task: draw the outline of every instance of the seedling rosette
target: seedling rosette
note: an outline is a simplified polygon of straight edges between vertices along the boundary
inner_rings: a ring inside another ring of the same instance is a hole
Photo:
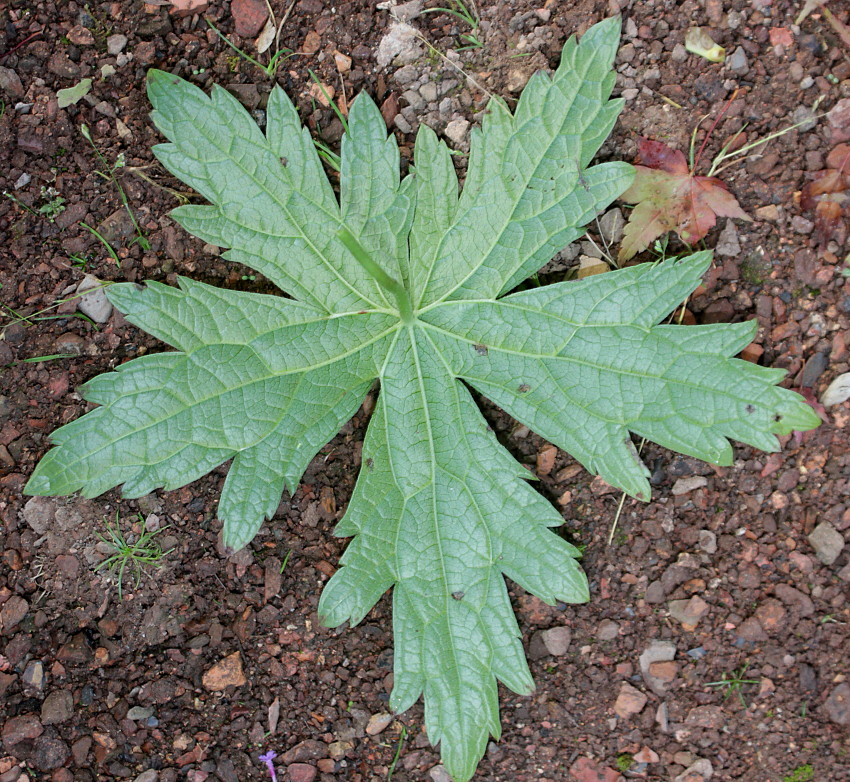
[[[622,101],[610,99],[619,23],[608,19],[566,43],[557,72],[532,76],[513,115],[497,98],[472,138],[467,178],[461,195],[449,150],[427,126],[417,134],[413,172],[400,180],[398,149],[374,103],[363,93],[352,104],[342,150],[338,201],[293,106],[279,87],[269,97],[265,135],[229,93],[215,86],[210,96],[174,75],[152,70],[147,80],[155,124],[171,142],[153,149],[161,162],[211,203],[178,207],[171,214],[190,233],[228,250],[224,257],[260,271],[289,297],[229,291],[181,278],[177,289],[156,283],[111,285],[107,295],[129,320],[176,349],[132,360],[84,385],[85,398],[101,406],[53,433],[54,448],[44,457],[25,488],[31,494],[101,493],[121,483],[128,498],[185,485],[232,458],[218,508],[224,542],[235,550],[247,544],[277,507],[283,489],[293,492],[311,458],[357,410],[376,378],[381,388],[364,442],[361,473],[336,535],[353,538],[320,600],[319,614],[326,625],[357,624],[388,589],[392,589],[395,644],[393,710],[403,711],[424,695],[426,728],[454,780],[470,780],[490,735],[500,735],[496,681],[523,695],[534,688],[504,582],[505,575],[547,603],[587,601],[588,583],[576,560],[580,552],[553,531],[564,520],[527,481],[532,477],[495,438],[470,393],[472,387],[615,486],[643,500],[651,496],[646,474],[629,433],[720,465],[731,463],[730,437],[766,450],[777,450],[775,435],[817,426],[818,418],[798,396],[775,385],[784,373],[731,358],[752,339],[754,323],[692,327],[656,325],[694,289],[711,260],[706,252],[658,265],[643,265],[582,280],[510,293],[565,245],[581,235],[583,226],[630,185],[633,169],[625,163],[588,164],[615,123]]]

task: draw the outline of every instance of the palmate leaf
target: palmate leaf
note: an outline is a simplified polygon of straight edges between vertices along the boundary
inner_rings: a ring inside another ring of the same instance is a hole
[[[171,214],[183,227],[275,281],[291,298],[223,291],[181,278],[179,286],[114,284],[107,294],[130,321],[171,345],[176,351],[141,357],[85,384],[83,394],[100,407],[53,433],[53,444],[25,487],[30,494],[99,493],[121,483],[127,497],[184,485],[232,457],[219,508],[225,543],[235,549],[247,544],[276,507],[284,488],[293,491],[311,457],[357,409],[375,378],[381,389],[363,446],[363,464],[351,502],[335,534],[353,538],[319,602],[325,624],[358,623],[391,587],[395,641],[394,709],[404,710],[424,694],[426,727],[454,780],[470,779],[490,735],[499,736],[497,681],[522,694],[533,688],[503,577],[507,576],[547,603],[587,601],[588,584],[576,561],[579,552],[553,531],[563,519],[526,481],[532,476],[497,442],[470,395],[469,385],[618,487],[647,500],[650,486],[629,435],[636,434],[688,454],[727,465],[731,460],[730,438],[775,451],[777,434],[814,427],[819,420],[798,396],[776,386],[783,373],[730,358],[753,337],[752,325],[656,326],[697,285],[710,260],[708,254],[505,295],[582,231],[580,227],[628,187],[632,177],[629,165],[588,165],[614,123],[621,102],[608,100],[619,27],[610,19],[567,43],[557,72],[533,76],[513,114],[497,99],[472,139],[467,181],[461,196],[448,148],[424,125],[417,136],[413,174],[399,180],[397,147],[367,95],[354,100],[343,145],[338,203],[294,108],[279,87],[270,95],[265,135],[226,91],[215,87],[209,97],[175,76],[151,70],[148,83],[156,124],[171,142],[154,149],[165,166],[204,195],[211,205],[180,207]]]

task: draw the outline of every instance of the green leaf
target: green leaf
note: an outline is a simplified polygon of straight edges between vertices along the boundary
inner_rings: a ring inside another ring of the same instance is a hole
[[[533,477],[493,436],[470,393],[472,386],[615,485],[646,500],[650,491],[632,434],[717,463],[731,463],[730,438],[775,451],[776,435],[817,426],[818,418],[800,397],[775,385],[784,374],[732,358],[753,337],[753,323],[691,327],[657,325],[695,288],[711,259],[707,254],[504,295],[545,262],[630,184],[630,166],[608,163],[587,167],[619,112],[620,101],[608,101],[618,26],[610,19],[567,43],[556,74],[533,76],[513,116],[498,99],[473,137],[467,183],[461,196],[449,149],[424,125],[417,136],[412,174],[400,180],[398,150],[374,104],[363,94],[353,102],[342,147],[339,204],[290,101],[278,87],[270,94],[265,135],[227,92],[215,87],[210,97],[170,73],[149,72],[154,121],[171,142],[155,149],[162,163],[212,202],[171,213],[191,233],[229,249],[225,256],[260,271],[292,297],[239,293],[180,278],[178,286],[116,284],[106,294],[131,322],[172,346],[175,351],[140,357],[86,383],[82,392],[97,408],[53,433],[54,448],[44,456],[26,486],[28,494],[99,493],[122,484],[125,497],[182,486],[232,458],[218,510],[225,543],[235,549],[247,544],[275,509],[284,490],[294,491],[310,459],[356,411],[375,379],[381,384],[354,493],[336,535],[353,538],[320,600],[319,615],[328,626],[360,622],[387,590],[392,589],[395,647],[393,708],[402,711],[424,696],[426,728],[455,781],[470,780],[491,736],[500,735],[497,682],[520,694],[534,688],[507,593],[505,576],[547,603],[587,601],[588,583],[577,563],[579,551],[555,532],[563,517],[527,482]]]
[[[84,78],[74,86],[58,90],[56,94],[58,108],[65,108],[80,101],[84,97],[91,91],[92,83],[92,78]]]

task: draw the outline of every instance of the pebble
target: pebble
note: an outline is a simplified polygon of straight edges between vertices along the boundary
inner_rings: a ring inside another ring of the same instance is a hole
[[[617,207],[606,212],[599,220],[599,229],[603,239],[609,244],[618,244],[622,239],[624,234],[625,220],[621,210]]]
[[[715,250],[718,255],[727,256],[738,256],[741,252],[738,230],[731,219],[727,220],[724,228],[719,237]]]
[[[730,70],[734,73],[742,76],[747,74],[750,68],[745,50],[739,45],[734,51],[727,61]]]
[[[609,641],[614,639],[618,636],[619,630],[619,626],[617,622],[609,619],[605,619],[600,624],[597,630],[597,639],[604,641]]]
[[[657,580],[652,582],[648,585],[643,599],[649,604],[659,604],[665,601],[666,595],[663,585],[660,581]]]
[[[690,599],[684,600],[673,600],[668,603],[668,609],[673,617],[682,624],[683,629],[688,631],[693,630],[702,618],[708,613],[710,607],[699,595],[694,595]]]
[[[566,654],[571,642],[571,632],[569,628],[561,626],[548,629],[541,632],[541,639],[546,650],[551,656],[562,656]]]
[[[112,305],[106,296],[102,282],[92,275],[87,274],[77,287],[77,293],[90,291],[79,298],[78,309],[97,323],[104,323],[108,321],[113,309]]]
[[[716,553],[717,549],[717,543],[716,534],[709,530],[701,530],[699,534],[699,548],[704,552],[708,554]]]
[[[25,92],[21,80],[15,71],[6,67],[0,67],[0,89],[6,92],[11,96],[15,98],[24,98]]]
[[[829,522],[822,522],[808,535],[807,539],[812,546],[819,560],[826,565],[830,565],[835,562],[843,549],[845,542],[842,534],[835,529]]]
[[[652,641],[639,658],[639,664],[642,676],[646,684],[659,696],[664,696],[669,689],[669,682],[664,681],[652,675],[650,671],[650,664],[657,662],[670,661],[674,659],[676,654],[676,646],[672,641],[656,640]]]
[[[7,634],[24,619],[29,609],[29,605],[27,601],[16,595],[12,595],[0,608],[0,632]]]
[[[31,740],[36,738],[41,735],[43,731],[43,727],[37,717],[33,714],[24,714],[7,720],[2,729],[2,739],[6,749],[25,740]]]
[[[795,215],[791,219],[790,223],[793,230],[797,233],[804,235],[810,234],[814,229],[814,223],[810,220],[799,215]]]
[[[850,725],[850,684],[843,682],[834,688],[828,697],[824,704],[824,708],[830,720],[835,723],[842,726],[846,726]]]
[[[429,775],[431,782],[452,782],[451,778],[444,766],[440,765],[432,767],[429,771]]]
[[[50,771],[62,767],[70,755],[70,749],[66,743],[60,739],[52,736],[43,735],[36,739],[31,760],[31,763],[38,769],[42,771]]]
[[[224,690],[227,686],[234,686],[238,687],[244,685],[247,681],[243,671],[240,651],[226,657],[203,674],[202,683],[205,689],[216,692]]]
[[[618,717],[625,719],[637,714],[644,708],[647,702],[647,696],[627,682],[622,682],[620,690],[617,699],[614,705],[614,710]]]
[[[683,495],[700,488],[706,487],[708,482],[706,476],[697,476],[680,477],[672,487],[672,494],[675,496]]]
[[[122,53],[128,42],[127,36],[120,34],[113,34],[106,38],[107,53],[114,56]]]
[[[438,96],[438,92],[437,83],[430,81],[422,85],[419,89],[419,93],[424,100],[428,103],[432,103],[436,101]]]
[[[675,777],[673,782],[706,782],[712,778],[714,772],[713,767],[710,761],[706,759],[699,759],[691,765],[681,774]]]
[[[470,125],[469,121],[462,119],[456,119],[448,123],[445,130],[446,137],[456,145],[460,145],[465,142]]]
[[[390,725],[394,718],[393,714],[385,712],[375,714],[370,717],[365,729],[365,730],[368,735],[377,735],[381,733]]]
[[[386,68],[391,62],[401,66],[412,63],[421,58],[423,51],[418,41],[416,29],[406,23],[392,22],[388,31],[382,38],[377,48],[376,57],[379,66]]]
[[[158,771],[154,769],[148,769],[140,774],[135,778],[134,782],[158,782],[159,776]]]
[[[69,690],[55,690],[48,695],[42,704],[41,711],[41,722],[45,725],[59,724],[69,720],[73,717],[74,711],[73,696]]]
[[[303,763],[295,763],[286,767],[290,782],[313,782],[317,775],[318,771],[316,767],[312,765]]]
[[[531,72],[525,69],[514,68],[508,71],[506,87],[509,92],[516,93],[521,91],[525,86],[530,78]]]
[[[44,676],[44,667],[41,661],[36,660],[28,663],[22,676],[22,682],[24,685],[34,689],[40,691],[44,688],[45,681]]]
[[[154,709],[151,707],[134,706],[129,709],[126,715],[126,719],[135,721],[146,720],[154,715]]]
[[[671,54],[671,59],[675,62],[683,62],[687,59],[688,55],[687,51],[684,45],[678,42],[674,47]]]

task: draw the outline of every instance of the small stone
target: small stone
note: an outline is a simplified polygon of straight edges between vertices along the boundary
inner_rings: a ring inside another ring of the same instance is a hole
[[[104,323],[108,321],[113,308],[105,293],[102,282],[92,275],[87,274],[77,287],[77,293],[89,292],[79,297],[78,309],[97,323]]]
[[[386,67],[391,63],[402,65],[413,63],[423,55],[423,51],[419,43],[416,29],[406,23],[392,22],[388,31],[379,43],[376,55],[376,59],[379,66]]]
[[[830,565],[835,562],[843,549],[845,542],[842,534],[835,529],[829,522],[822,522],[808,535],[807,539],[812,546],[819,560],[826,565]]]
[[[739,46],[734,51],[727,61],[728,66],[731,71],[736,74],[742,76],[747,74],[749,70],[748,58],[743,47]]]
[[[687,51],[684,45],[678,42],[674,47],[671,53],[671,59],[675,62],[683,62],[687,59],[688,55]]]
[[[41,722],[45,725],[57,724],[68,721],[72,718],[74,712],[73,701],[73,696],[69,690],[56,690],[48,695],[42,704],[41,713]]]
[[[38,769],[42,771],[50,771],[62,767],[70,755],[70,749],[66,743],[60,739],[52,736],[42,735],[36,739],[31,762]]]
[[[737,634],[738,638],[745,642],[754,643],[767,640],[767,637],[756,616],[751,616],[741,623],[737,629]]]
[[[619,243],[622,239],[624,234],[625,219],[620,208],[613,208],[606,212],[599,220],[599,229],[602,237],[605,242],[610,245]]]
[[[134,782],[158,782],[159,778],[158,770],[152,769],[148,769],[137,776],[134,780]]]
[[[718,255],[727,256],[738,256],[741,252],[741,248],[737,229],[733,221],[730,219],[726,221],[725,226],[718,239],[715,250]]]
[[[523,68],[513,68],[508,71],[506,87],[509,92],[516,93],[521,91],[527,83],[531,75],[531,71]]]
[[[240,652],[235,652],[222,660],[203,674],[202,683],[205,689],[216,692],[224,690],[228,686],[242,687],[247,681],[243,671]]]
[[[682,624],[683,628],[689,631],[694,629],[699,622],[708,612],[710,607],[701,597],[695,595],[687,600],[676,600],[668,602],[668,609],[673,617]]]
[[[0,633],[7,634],[23,620],[29,609],[29,605],[27,601],[16,595],[12,595],[0,608]]]
[[[830,720],[835,723],[842,726],[846,726],[850,725],[850,684],[844,681],[833,689],[824,704],[824,708]]]
[[[302,42],[301,51],[306,55],[311,55],[316,53],[321,47],[321,39],[318,33],[314,31],[309,31],[305,37],[303,44]]]
[[[569,770],[570,778],[576,782],[616,782],[622,778],[618,772],[588,757],[580,757],[571,766]]]
[[[550,656],[564,656],[567,652],[571,642],[571,632],[569,628],[561,626],[548,629],[541,632],[541,638],[546,650]]]
[[[36,660],[28,663],[22,676],[22,681],[24,685],[40,692],[44,687],[45,682],[44,675],[44,667],[42,661]]]
[[[95,44],[95,38],[91,31],[82,25],[74,25],[66,34],[69,41],[76,46],[89,46]]]
[[[269,11],[265,0],[232,0],[230,7],[231,14],[234,20],[234,28],[237,35],[244,38],[253,38],[257,36],[262,28],[268,16]]]
[[[121,53],[126,46],[128,42],[127,36],[120,34],[113,34],[106,38],[107,53],[114,56]]]
[[[150,707],[134,706],[129,709],[126,715],[126,719],[137,721],[145,720],[154,715],[154,708]]]
[[[438,96],[438,89],[435,82],[429,81],[422,85],[419,89],[419,93],[428,104],[436,101]]]
[[[85,347],[85,342],[82,337],[72,332],[67,332],[57,337],[53,344],[57,353],[76,355],[81,355]]]
[[[658,763],[660,759],[659,755],[648,746],[644,745],[641,750],[633,755],[633,760],[639,763]]]
[[[655,679],[666,684],[671,683],[675,678],[678,672],[678,665],[674,660],[662,661],[654,662],[649,665],[649,675]]]
[[[645,707],[647,700],[647,696],[636,688],[626,682],[623,682],[614,706],[614,710],[618,717],[625,719],[639,713]]]
[[[811,234],[814,229],[814,225],[813,221],[799,215],[796,215],[792,217],[790,222],[792,230],[799,234],[806,235]]]
[[[25,740],[33,740],[42,734],[43,728],[37,717],[33,714],[24,714],[7,720],[2,729],[2,739],[6,749]]]
[[[706,759],[699,759],[691,765],[681,774],[675,777],[673,782],[707,782],[713,775],[713,767],[710,761]]]
[[[700,488],[706,487],[708,482],[705,476],[694,475],[680,478],[676,481],[672,488],[672,494],[675,496],[683,495]]]
[[[290,782],[313,782],[317,775],[318,771],[316,767],[312,765],[303,763],[295,763],[286,767]]]
[[[14,189],[18,190],[28,185],[31,180],[31,176],[27,173],[23,172],[14,183]]]
[[[660,581],[657,580],[652,582],[648,585],[643,599],[649,604],[661,604],[666,598],[666,594],[663,585]]]
[[[280,761],[283,765],[287,765],[320,759],[328,755],[328,747],[323,742],[312,739],[308,739],[301,742],[285,752],[281,757]],[[367,724],[368,720],[368,716],[364,711],[363,725]]]
[[[457,146],[463,144],[466,140],[467,135],[470,125],[468,121],[464,119],[456,119],[448,123],[445,130],[445,136]]]
[[[769,204],[769,205],[758,207],[755,211],[756,218],[761,221],[772,221],[774,222],[778,220],[780,216],[779,210],[777,206],[773,204]]]
[[[717,549],[717,545],[716,534],[709,530],[701,530],[699,534],[699,546],[701,550],[708,554],[716,553]]]
[[[619,624],[611,619],[606,619],[602,621],[597,629],[596,635],[599,640],[608,641],[615,639],[619,633]]]
[[[756,610],[754,615],[758,620],[764,630],[768,633],[776,632],[783,628],[785,624],[786,610],[778,600],[770,598],[764,601]]]
[[[716,729],[722,727],[726,721],[726,716],[722,708],[718,706],[708,705],[704,706],[700,706],[690,709],[685,720],[685,725],[691,727],[697,727],[709,729]]]
[[[340,52],[335,50],[333,54],[335,64],[339,73],[344,75],[350,71],[352,63],[352,59],[348,56]]]
[[[657,662],[672,661],[676,654],[676,647],[674,643],[669,641],[653,640],[639,657],[639,664],[642,676],[645,682],[657,695],[663,696],[669,691],[669,683],[653,676],[650,671],[651,664]]]
[[[444,766],[440,765],[432,767],[429,771],[429,776],[432,782],[452,782],[451,778]]]
[[[0,67],[0,90],[2,90],[12,97],[19,99],[24,97],[25,93],[21,80],[15,71],[7,67]]]
[[[391,713],[384,712],[375,714],[370,717],[365,729],[366,733],[369,735],[377,735],[383,732],[391,723],[394,717]]]

